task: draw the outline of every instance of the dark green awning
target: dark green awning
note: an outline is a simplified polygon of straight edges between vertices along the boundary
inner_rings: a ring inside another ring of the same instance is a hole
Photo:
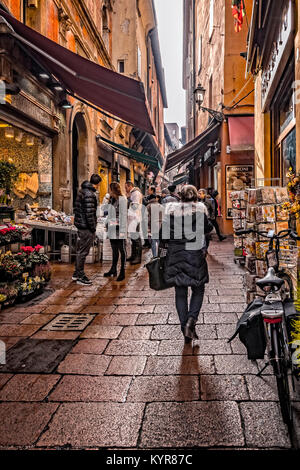
[[[177,179],[175,176],[172,183],[169,184],[171,184],[177,185],[187,182],[189,178],[188,175],[184,174],[186,175],[180,175]]]
[[[141,153],[117,143],[111,141],[99,135],[97,137],[103,141],[112,148],[112,150],[120,154],[133,159],[144,164],[152,167],[161,170],[161,165],[159,161],[155,157]]]

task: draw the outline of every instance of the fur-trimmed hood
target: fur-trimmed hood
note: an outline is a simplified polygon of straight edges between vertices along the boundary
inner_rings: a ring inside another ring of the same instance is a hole
[[[201,202],[186,202],[188,203],[180,202],[170,202],[165,205],[165,215],[174,215],[174,217],[190,216],[196,213],[203,213],[206,215],[208,215],[207,209],[205,205]]]

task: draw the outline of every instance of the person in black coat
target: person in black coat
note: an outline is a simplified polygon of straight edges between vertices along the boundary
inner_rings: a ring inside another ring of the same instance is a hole
[[[97,221],[96,213],[97,209],[97,205],[96,188],[101,181],[101,177],[97,174],[93,174],[90,179],[90,181],[84,181],[82,184],[75,202],[74,213],[75,217],[74,224],[78,230],[77,247],[77,253],[75,267],[75,271],[72,277],[72,280],[77,281],[77,284],[84,285],[91,285],[92,283],[84,273],[84,268],[85,260],[93,243],[94,235],[96,231]]]
[[[205,235],[209,233],[213,228],[207,216],[207,210],[204,204],[198,201],[198,196],[196,188],[191,185],[185,185],[181,191],[182,202],[176,203],[171,203],[166,206],[166,210],[160,234],[162,240],[167,242],[167,251],[164,277],[167,284],[175,287],[176,308],[179,316],[182,331],[185,337],[185,342],[190,342],[193,338],[197,338],[195,327],[203,301],[205,284],[209,281],[208,269],[206,259],[206,244]],[[188,287],[191,287],[192,293],[190,304],[188,306]]]

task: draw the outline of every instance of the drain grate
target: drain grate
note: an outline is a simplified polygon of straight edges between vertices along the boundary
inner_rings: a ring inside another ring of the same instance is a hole
[[[93,319],[95,315],[87,314],[59,314],[58,316],[44,327],[43,330],[52,331],[82,331]]]

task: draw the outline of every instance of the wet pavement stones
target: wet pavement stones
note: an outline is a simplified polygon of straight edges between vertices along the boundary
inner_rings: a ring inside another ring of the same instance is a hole
[[[0,367],[0,448],[24,449],[52,449],[63,446],[76,449],[149,449],[154,448],[289,449],[292,445],[280,413],[275,380],[269,367],[261,379],[256,376],[258,366],[248,361],[244,347],[237,338],[230,344],[226,341],[234,332],[237,320],[245,307],[242,268],[234,264],[232,239],[220,243],[214,241],[210,244],[208,259],[210,277],[197,327],[199,339],[191,345],[184,344],[176,309],[173,289],[157,292],[150,290],[145,264],[151,253],[144,252],[143,264],[135,266],[127,266],[125,281],[121,283],[102,277],[109,265],[87,265],[87,274],[95,282],[91,287],[77,286],[71,279],[73,265],[54,264],[52,281],[46,295],[33,302],[5,310],[0,313],[0,339],[6,343],[9,366]],[[81,332],[45,331],[44,326],[62,313],[94,315],[93,321]],[[51,344],[65,342],[65,349],[51,356]],[[29,342],[37,347],[30,348],[33,356],[19,347]],[[300,405],[298,392],[295,404],[299,414]],[[24,369],[24,357],[28,362]]]

